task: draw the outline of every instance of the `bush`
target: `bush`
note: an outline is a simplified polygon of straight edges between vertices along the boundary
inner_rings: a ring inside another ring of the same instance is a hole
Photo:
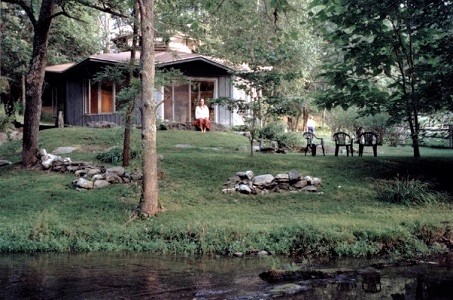
[[[108,163],[112,163],[114,164],[119,162],[123,160],[123,149],[119,147],[113,147],[108,150],[108,151],[100,153],[96,156],[96,158],[103,162]],[[134,159],[137,155],[137,151],[131,150],[131,159]]]
[[[404,178],[397,177],[392,181],[386,181],[380,186],[378,191],[383,200],[388,202],[409,205],[414,204],[419,205],[423,204],[436,203],[446,200],[446,195],[440,192],[432,190],[432,184],[427,183],[416,179],[412,179],[408,177]]]
[[[287,129],[286,124],[285,124],[281,122],[273,122],[275,123],[270,123],[262,128],[259,133],[259,137],[262,138],[270,140],[277,140],[277,136],[284,134]]]
[[[303,139],[301,134],[296,132],[288,132],[286,133],[282,133],[276,136],[275,140],[277,141],[281,148],[282,147],[289,148],[289,149],[296,150],[300,149],[303,145]]]

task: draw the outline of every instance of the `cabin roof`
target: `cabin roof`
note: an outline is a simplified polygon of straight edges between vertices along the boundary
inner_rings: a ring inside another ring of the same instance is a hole
[[[174,65],[199,61],[210,64],[222,69],[227,72],[242,71],[247,69],[243,66],[234,66],[221,59],[215,58],[194,53],[189,53],[174,51],[155,51],[155,61],[156,67],[169,67]],[[84,63],[91,61],[93,62],[110,63],[126,63],[130,58],[130,51],[125,52],[100,54],[91,56],[79,63],[72,63],[45,67],[47,72],[56,73],[62,73],[67,71],[72,68]],[[136,56],[137,62],[140,58],[140,52],[137,52]]]

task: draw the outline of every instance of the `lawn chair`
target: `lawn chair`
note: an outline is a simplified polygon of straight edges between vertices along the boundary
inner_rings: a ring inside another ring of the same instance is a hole
[[[363,156],[363,150],[365,146],[369,146],[373,148],[373,151],[374,157],[377,157],[377,148],[378,138],[377,134],[376,134],[372,132],[364,132],[358,136],[359,150],[359,156]]]
[[[312,155],[313,156],[317,155],[316,154],[316,148],[319,144],[322,148],[323,154],[325,157],[325,151],[323,138],[318,138],[314,133],[310,132],[304,132],[303,135],[307,142],[305,149],[305,155],[306,155],[309,148],[311,149]]]
[[[335,156],[338,156],[339,150],[339,148],[343,146],[346,147],[347,155],[348,157],[350,151],[352,157],[353,155],[353,138],[348,134],[344,132],[337,132],[333,135],[333,139],[335,142]]]

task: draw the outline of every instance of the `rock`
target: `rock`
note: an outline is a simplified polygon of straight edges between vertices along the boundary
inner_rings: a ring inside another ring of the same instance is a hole
[[[251,180],[254,176],[254,175],[253,171],[247,170],[249,171],[241,172],[237,172],[236,175],[238,177],[241,179],[246,179]]]
[[[81,177],[85,175],[86,173],[85,169],[79,169],[78,171],[77,169],[74,173],[75,176]]]
[[[87,189],[93,189],[94,187],[94,183],[92,181],[84,179],[85,178],[80,178],[74,181],[76,186],[77,187]]]
[[[123,181],[121,177],[114,173],[110,172],[106,172],[105,174],[106,178],[104,179],[110,183],[114,184],[123,183]]]
[[[318,270],[285,270],[271,269],[271,270],[260,273],[259,276],[262,280],[272,283],[275,283],[289,281],[307,280],[316,279],[329,279],[334,277],[334,274]]]
[[[312,185],[317,186],[321,185],[322,182],[320,178],[314,177],[312,179]]]
[[[300,174],[299,172],[295,170],[292,170],[288,172],[288,177],[290,182],[294,181],[298,181],[300,178]]]
[[[111,184],[108,181],[104,180],[98,180],[94,181],[94,188],[101,188],[109,186]]]
[[[247,194],[251,194],[252,192],[251,188],[247,185],[245,184],[241,184],[240,186],[239,184],[238,191],[241,193]]]
[[[59,160],[64,160],[60,157],[52,154],[48,154],[41,157],[41,165],[42,165],[44,169],[49,169],[52,165],[54,161]]]
[[[269,292],[270,292],[273,298],[278,297],[284,297],[293,295],[297,294],[301,292],[307,291],[311,289],[310,287],[304,285],[300,285],[292,283],[286,283],[288,284],[284,284],[273,287]]]
[[[59,147],[52,151],[52,154],[56,154],[54,155],[60,154],[64,154],[71,153],[77,148],[73,147]]]
[[[194,148],[194,146],[189,144],[177,144],[176,143],[175,148],[182,149],[187,149]]]
[[[277,187],[278,187],[279,190],[289,190],[290,188],[290,184],[286,182],[282,182],[284,183],[278,183]]]
[[[131,180],[136,181],[138,181],[142,179],[142,175],[140,173],[136,172],[131,172],[129,178],[130,176]]]
[[[87,168],[89,169],[84,169],[86,170],[86,174],[91,177],[97,174],[103,173],[102,172],[100,168]]]
[[[259,175],[254,177],[252,183],[257,186],[261,186],[270,185],[272,182],[273,184],[274,176],[270,174],[266,174],[264,175]]]
[[[233,256],[238,257],[243,257],[244,255],[244,253],[240,252],[237,252],[233,253]]]
[[[281,182],[289,182],[289,174],[285,173],[287,174],[277,174],[274,179],[276,180],[274,181]]]
[[[0,158],[0,167],[3,166],[9,165],[12,164],[11,162],[6,160],[1,160]]]
[[[47,151],[44,149],[39,149],[38,154],[37,152],[37,157],[40,158],[45,157],[43,156],[47,156]]]
[[[106,169],[105,173],[113,173],[119,176],[123,176],[125,173],[125,169],[123,167],[117,166],[119,167],[113,167]]]
[[[313,179],[311,176],[305,176],[304,179],[309,183],[307,184],[312,185]]]
[[[312,192],[316,192],[317,190],[317,188],[316,187],[311,185],[308,185],[303,188],[302,189],[303,191]]]
[[[299,189],[303,188],[308,185],[308,182],[304,179],[302,179],[298,181],[292,185],[294,188]]]
[[[269,254],[267,251],[263,250],[261,251],[260,251],[256,254],[259,256],[268,256]]]
[[[101,174],[95,174],[92,178],[93,181],[101,180],[105,180],[106,176],[105,177],[105,173]]]
[[[225,193],[230,194],[235,192],[237,190],[234,188],[225,188],[227,189],[223,189],[222,192],[223,193]]]

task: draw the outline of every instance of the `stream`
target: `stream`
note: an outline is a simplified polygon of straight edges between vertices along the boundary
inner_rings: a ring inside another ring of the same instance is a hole
[[[145,253],[99,253],[61,254],[48,253],[44,254],[0,254],[0,299],[245,299],[416,299],[453,299],[453,255],[447,255],[441,258],[392,264],[377,260],[356,259],[334,260],[296,260],[273,256],[251,256],[228,258],[223,257],[207,258],[189,258],[169,256],[158,256]],[[269,282],[260,278],[260,274],[271,269],[298,270],[319,270],[336,274],[333,278],[321,279],[300,279],[293,281]]]

